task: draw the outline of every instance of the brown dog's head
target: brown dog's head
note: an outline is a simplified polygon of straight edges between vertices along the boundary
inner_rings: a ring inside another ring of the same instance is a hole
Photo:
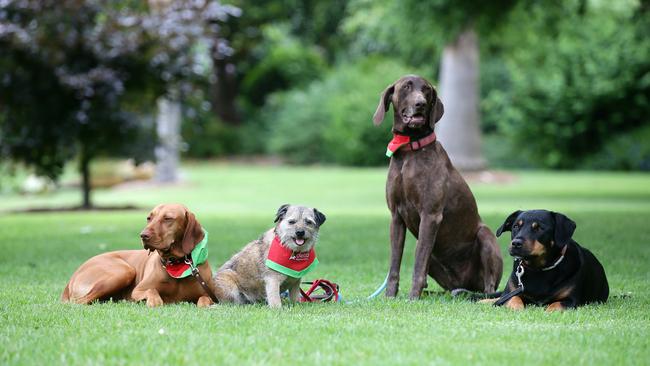
[[[151,211],[147,217],[147,224],[140,234],[144,248],[151,251],[156,250],[163,257],[182,257],[191,253],[194,248],[204,238],[204,233],[200,223],[196,220],[195,215],[188,210],[184,205],[178,204],[162,204],[157,206]]]
[[[505,231],[511,231],[511,242],[508,249],[511,256],[521,258],[529,265],[540,267],[546,266],[559,257],[561,251],[571,240],[576,227],[576,223],[562,214],[545,210],[532,210],[528,211],[514,211],[495,232],[498,237]]]
[[[392,102],[394,113],[393,131],[399,133],[409,135],[418,135],[424,132],[432,132],[436,122],[440,120],[444,112],[443,104],[439,98],[435,89],[427,80],[419,76],[412,75],[402,77],[392,84],[387,87],[381,94],[380,100],[373,118],[375,125],[379,125],[383,120]]]

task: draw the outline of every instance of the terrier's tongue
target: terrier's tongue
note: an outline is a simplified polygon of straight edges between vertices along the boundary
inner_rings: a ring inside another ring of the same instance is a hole
[[[294,240],[297,245],[303,245],[305,241],[305,240],[301,238],[298,238],[294,239]]]

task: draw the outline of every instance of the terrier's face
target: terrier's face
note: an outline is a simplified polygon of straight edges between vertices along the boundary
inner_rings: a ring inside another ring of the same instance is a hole
[[[310,250],[316,243],[318,239],[318,234],[320,226],[325,222],[325,215],[320,212],[316,209],[302,206],[297,206],[285,204],[279,208],[275,218],[276,226],[276,232],[283,244],[293,251],[300,252],[305,252]]]

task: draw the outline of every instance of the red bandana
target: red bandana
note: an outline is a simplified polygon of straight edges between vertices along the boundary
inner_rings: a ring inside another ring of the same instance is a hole
[[[395,151],[396,151],[401,147],[407,144],[411,141],[409,136],[396,134],[394,132],[393,137],[393,138],[389,143],[387,147],[386,155],[387,157],[391,157]]]
[[[268,256],[265,262],[266,266],[276,271],[291,277],[300,278],[317,266],[318,262],[314,248],[312,247],[309,252],[294,252],[289,248],[283,245],[282,244],[279,237],[275,235],[270,247]]]
[[[386,157],[391,157],[397,150],[403,147],[406,150],[418,150],[436,141],[436,136],[434,131],[431,134],[421,139],[411,142],[411,138],[409,136],[393,133],[393,139],[389,142],[386,153]]]

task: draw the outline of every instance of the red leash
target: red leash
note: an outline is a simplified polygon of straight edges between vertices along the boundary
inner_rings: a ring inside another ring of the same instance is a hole
[[[299,302],[327,302],[331,301],[338,302],[339,300],[339,288],[338,284],[329,281],[324,279],[318,279],[311,282],[303,282],[303,284],[311,284],[311,287],[307,291],[303,291],[302,288],[300,290],[302,297]],[[323,290],[324,294],[314,294],[314,290],[315,291],[319,289]]]

